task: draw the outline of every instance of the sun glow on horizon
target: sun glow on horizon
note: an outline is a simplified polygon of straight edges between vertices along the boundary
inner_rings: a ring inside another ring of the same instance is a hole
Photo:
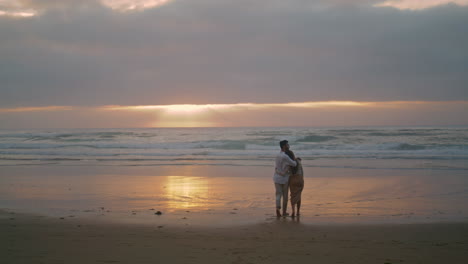
[[[327,101],[305,102],[275,103],[202,104],[144,105],[69,106],[16,107],[8,108],[0,108],[0,127],[10,128],[17,123],[26,128],[31,127],[46,128],[51,126],[60,128],[69,127],[86,128],[117,127],[251,127],[292,126],[331,126],[404,125],[435,125],[439,124],[452,125],[468,125],[466,121],[461,117],[466,115],[468,107],[468,101],[460,101]]]
[[[155,110],[165,110],[171,112],[199,112],[205,110],[214,109],[218,110],[223,109],[250,108],[256,108],[283,107],[306,108],[333,107],[355,107],[372,105],[379,102],[368,102],[346,101],[319,101],[317,102],[302,102],[280,103],[247,103],[225,104],[183,104],[161,105],[148,105],[128,106],[114,105],[104,106],[100,109],[107,110],[134,110],[138,111]]]
[[[185,104],[163,105],[117,106],[105,106],[101,108],[102,110],[113,111],[145,111],[143,112],[153,111],[156,117],[157,121],[151,123],[146,126],[153,127],[211,127],[224,126],[225,122],[230,122],[230,120],[225,120],[226,114],[239,113],[250,111],[262,112],[277,109],[318,109],[320,108],[325,109],[344,108],[349,107],[356,108],[370,106],[378,106],[378,102],[337,101],[319,101],[317,102],[301,102],[279,103],[248,103],[226,104]]]

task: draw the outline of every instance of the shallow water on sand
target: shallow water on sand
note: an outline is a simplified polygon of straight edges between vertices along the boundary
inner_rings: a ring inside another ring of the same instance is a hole
[[[67,218],[84,218],[102,221],[113,221],[144,224],[173,225],[230,225],[276,221],[274,214],[274,188],[272,180],[272,169],[267,167],[207,166],[160,166],[156,167],[102,166],[17,166],[3,167],[0,173],[0,209]],[[463,170],[403,170],[332,168],[305,168],[305,187],[302,198],[302,215],[294,220],[309,224],[409,223],[432,222],[468,222],[468,179]],[[283,221],[293,221],[291,217]]]

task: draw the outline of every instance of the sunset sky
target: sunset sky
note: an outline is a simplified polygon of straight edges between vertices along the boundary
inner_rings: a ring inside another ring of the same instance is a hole
[[[168,0],[0,0],[0,129],[50,128],[248,126],[415,126],[468,125],[468,0]]]

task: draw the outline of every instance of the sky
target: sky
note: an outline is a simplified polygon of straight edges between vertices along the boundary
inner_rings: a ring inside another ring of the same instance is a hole
[[[212,126],[415,126],[468,125],[468,0],[213,0],[0,0],[0,129],[96,127],[175,127]]]

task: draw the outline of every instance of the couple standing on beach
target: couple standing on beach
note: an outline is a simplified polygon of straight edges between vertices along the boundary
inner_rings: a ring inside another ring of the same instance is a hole
[[[293,152],[289,149],[290,147],[287,140],[282,140],[280,143],[281,152],[277,155],[275,163],[275,172],[273,177],[276,193],[276,217],[287,216],[288,192],[290,188],[291,196],[292,217],[296,217],[296,205],[297,207],[297,214],[299,217],[301,202],[301,195],[304,185],[303,172],[300,158],[296,158]],[[280,211],[283,207],[282,215]]]

